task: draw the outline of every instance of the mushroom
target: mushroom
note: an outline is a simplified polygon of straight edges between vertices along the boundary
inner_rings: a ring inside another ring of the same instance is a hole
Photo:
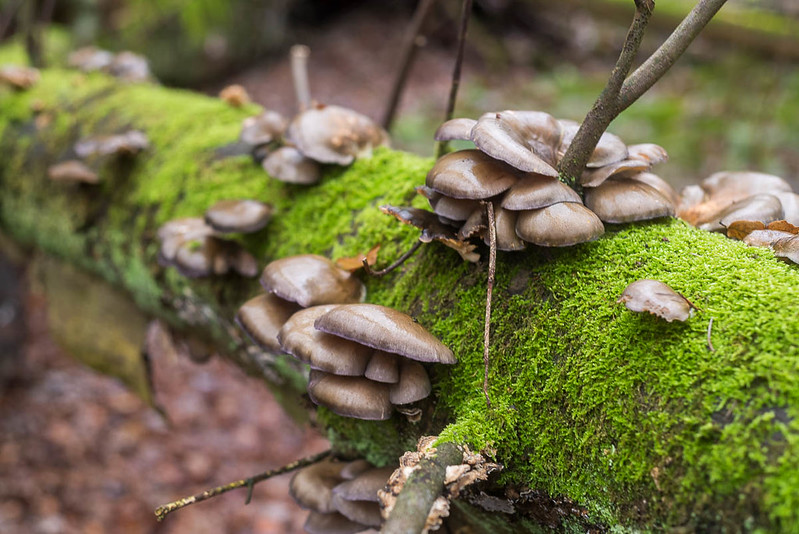
[[[276,150],[270,154],[263,160],[262,165],[264,169],[271,177],[283,182],[306,185],[311,185],[317,183],[321,178],[321,169],[318,163],[304,155],[294,147],[285,146]]]
[[[284,325],[300,308],[297,304],[288,302],[269,293],[263,293],[249,300],[239,308],[236,317],[236,322],[254,343],[266,350],[276,352],[282,350],[278,335]]]
[[[77,155],[81,158],[86,158],[94,156],[121,155],[131,156],[135,155],[149,147],[149,141],[147,137],[143,132],[136,130],[130,130],[121,134],[103,136],[95,136],[84,139],[75,144],[74,149]]]
[[[242,85],[237,84],[233,84],[223,88],[219,94],[219,98],[232,107],[239,108],[251,102],[251,99],[247,91]]]
[[[627,147],[623,141],[617,136],[608,132],[604,132],[601,136],[586,166],[589,168],[599,168],[625,159],[629,156]],[[579,129],[580,125],[574,121],[566,120],[559,120],[561,131],[560,139],[557,150],[557,161],[561,160]]]
[[[267,144],[280,137],[286,129],[287,123],[286,119],[279,113],[271,110],[264,110],[261,114],[243,119],[242,126],[239,139],[244,143],[252,147],[254,147]]]
[[[272,206],[253,199],[230,199],[218,201],[205,212],[205,222],[216,231],[222,233],[248,233],[255,232],[266,226],[272,215],[273,210]]]
[[[456,118],[444,122],[436,131],[433,138],[437,141],[464,140],[470,140],[471,132],[472,128],[477,124],[476,120],[468,118]]]
[[[21,90],[28,89],[37,83],[41,77],[38,69],[14,65],[3,65],[0,69],[0,82],[9,85],[14,88]]]
[[[779,199],[783,209],[783,219],[795,226],[799,226],[799,195],[792,192],[777,192],[772,194]]]
[[[331,163],[341,165],[350,165],[355,158],[370,153],[373,148],[388,144],[388,134],[368,117],[349,109],[337,106],[317,105],[302,112],[293,119],[288,128],[286,137],[305,156],[322,163]]]
[[[759,229],[750,232],[742,238],[742,241],[749,246],[764,247],[769,247],[778,240],[791,237],[795,234],[777,230]]]
[[[48,167],[48,176],[50,180],[62,182],[78,182],[94,184],[99,182],[99,175],[79,160],[68,160]]]
[[[585,188],[585,205],[599,217],[603,222],[612,223],[621,223],[645,220],[674,215],[674,204],[656,189],[643,181],[626,178],[612,178],[593,188]]]
[[[486,199],[506,191],[517,181],[516,171],[510,166],[487,155],[477,150],[471,149],[453,152],[439,158],[427,175],[426,186],[449,197],[459,199]]]
[[[520,212],[516,224],[516,233],[523,240],[537,245],[551,247],[563,247],[594,240],[604,233],[604,227],[599,217],[593,212],[581,204],[573,202],[561,202],[543,208]]]
[[[341,483],[334,487],[332,491],[332,504],[341,514],[353,521],[373,527],[380,527],[382,521],[379,504],[378,491],[385,487],[390,477],[394,471],[394,467],[384,467],[382,468],[372,468],[359,474],[355,478]]]
[[[97,48],[93,46],[87,46],[71,52],[68,57],[68,66],[88,72],[92,71],[105,70],[109,68],[114,58],[114,54],[108,51]]]
[[[624,303],[627,308],[635,312],[648,312],[664,319],[669,322],[676,320],[683,322],[691,316],[695,308],[690,301],[663,282],[650,279],[643,279],[632,283],[627,286],[617,301],[619,303]]]
[[[390,394],[389,385],[372,381],[362,376],[342,376],[326,373],[316,370],[312,370],[308,388],[308,393],[312,401],[316,404],[325,406],[334,413],[341,416],[368,420],[388,420],[393,412],[393,407],[390,401]]]
[[[519,111],[508,110],[496,113],[488,113],[479,118],[469,134],[478,149],[492,157],[505,162],[517,169],[554,177],[559,175],[554,167],[556,160],[555,152],[561,132],[561,128],[556,120],[547,113],[535,111]]]
[[[298,303],[301,307],[306,307],[331,303],[349,303],[362,301],[365,297],[366,287],[350,273],[338,267],[331,261],[321,256],[306,254],[279,259],[268,264],[261,275],[260,282],[266,290],[286,300]]]
[[[561,202],[571,202],[582,203],[580,196],[568,186],[556,178],[532,174],[528,174],[512,186],[503,197],[501,207],[507,210],[519,211],[543,208]]]
[[[799,264],[799,236],[793,234],[792,236],[779,239],[771,244],[771,247],[777,257],[785,259],[795,263]]]
[[[769,194],[758,194],[746,197],[719,211],[707,218],[707,222],[697,225],[700,229],[708,231],[721,231],[733,222],[742,220],[751,221],[759,221],[766,224],[783,218],[782,205],[776,196]]]
[[[142,82],[151,80],[152,76],[147,59],[140,55],[127,51],[116,53],[108,67],[108,72],[115,77],[128,82]]]

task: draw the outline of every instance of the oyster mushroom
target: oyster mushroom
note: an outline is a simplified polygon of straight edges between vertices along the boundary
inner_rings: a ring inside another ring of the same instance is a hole
[[[99,182],[99,175],[79,160],[69,160],[48,167],[48,179],[59,182],[80,182],[84,183],[95,184]]]
[[[570,202],[583,203],[579,195],[564,183],[555,178],[532,174],[528,174],[512,186],[503,197],[501,207],[507,210],[517,211],[543,208],[561,202]]]
[[[116,53],[107,68],[109,74],[124,81],[131,82],[143,82],[151,80],[152,76],[147,59],[143,56],[127,51]]]
[[[617,303],[624,303],[627,308],[635,312],[648,312],[670,322],[677,320],[683,322],[691,316],[695,308],[690,301],[663,282],[650,279],[642,279],[628,285],[618,299]]]
[[[771,247],[777,257],[785,259],[797,264],[799,264],[799,236],[794,235],[792,236],[779,239],[771,244]]]
[[[241,306],[236,314],[236,322],[249,337],[259,346],[268,351],[277,352],[281,350],[281,346],[278,337],[279,332],[284,325],[300,308],[297,304],[286,301],[269,293],[263,293],[251,299]]]
[[[321,168],[317,162],[303,155],[300,151],[293,147],[285,146],[276,150],[270,154],[263,160],[262,165],[264,169],[271,177],[283,182],[306,185],[311,185],[317,183],[321,178]]]
[[[149,147],[149,141],[147,137],[143,132],[136,130],[130,130],[121,134],[103,136],[95,136],[84,139],[76,143],[74,147],[75,153],[81,158],[87,158],[95,156],[120,155],[129,156],[135,155]]]
[[[244,143],[252,147],[268,144],[281,136],[285,130],[287,125],[286,119],[280,114],[271,110],[265,110],[261,114],[243,119],[242,126],[239,139]]]
[[[88,72],[108,69],[113,61],[114,53],[91,46],[87,46],[71,52],[68,57],[68,64],[70,67],[77,68],[83,71]]]
[[[523,240],[540,246],[555,247],[570,246],[576,244],[594,240],[604,233],[604,227],[600,219],[595,213],[579,203],[571,202],[561,202],[543,208],[519,212],[516,227],[516,233]]]
[[[255,232],[265,227],[271,218],[273,210],[272,206],[253,199],[230,199],[218,201],[205,211],[205,222],[216,231],[222,233],[248,233]]]
[[[774,195],[766,194],[758,194],[749,196],[730,205],[707,218],[707,222],[697,225],[700,229],[708,231],[721,231],[735,221],[759,221],[765,224],[781,219],[783,215],[781,202]]]
[[[362,301],[365,296],[366,289],[360,281],[349,272],[339,268],[331,261],[321,256],[308,254],[289,257],[276,260],[267,265],[260,278],[261,284],[266,290],[286,300],[298,303],[301,307],[306,307],[331,303],[349,303]]]
[[[394,471],[394,467],[385,467],[383,468],[372,468],[361,473],[352,479],[343,482],[334,487],[332,491],[332,504],[342,515],[356,522],[373,527],[380,527],[382,521],[379,504],[378,492],[386,486],[389,479]]]
[[[426,186],[449,197],[459,199],[486,199],[506,191],[518,180],[515,170],[505,163],[496,160],[480,151],[471,149],[452,152],[441,157],[427,174]]]
[[[342,376],[325,373],[321,371],[312,370],[308,388],[308,393],[312,401],[316,404],[325,406],[334,413],[341,416],[368,420],[384,420],[389,419],[393,411],[393,407],[390,401],[390,392],[387,384],[372,381],[364,377],[358,376]]]
[[[617,136],[608,132],[604,132],[600,138],[586,166],[589,168],[598,168],[624,160],[629,156],[627,147],[623,141]],[[566,120],[559,120],[561,131],[560,139],[557,150],[557,161],[561,160],[579,129],[580,125],[574,121]]]
[[[673,203],[655,188],[642,181],[625,178],[612,178],[593,188],[585,188],[585,205],[599,217],[603,222],[612,223],[621,223],[645,220],[674,215],[675,208]]]
[[[0,83],[8,85],[16,89],[23,90],[28,89],[37,83],[40,78],[40,74],[38,70],[34,68],[12,65],[3,65],[0,69]]]
[[[468,118],[456,118],[445,122],[437,129],[433,137],[437,141],[464,140],[471,140],[471,129],[477,124],[476,120]]]
[[[342,165],[350,165],[355,158],[371,153],[373,148],[388,144],[388,134],[368,117],[349,109],[332,105],[328,106],[318,105],[300,113],[291,121],[286,134],[287,139],[304,155],[318,162]]]

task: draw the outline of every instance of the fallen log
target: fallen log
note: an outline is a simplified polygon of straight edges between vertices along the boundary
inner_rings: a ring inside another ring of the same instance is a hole
[[[692,228],[674,219],[643,224],[612,226],[601,240],[574,247],[498,254],[489,385],[492,407],[488,409],[482,392],[483,360],[482,349],[486,261],[472,264],[438,243],[427,245],[399,269],[381,278],[366,278],[367,301],[407,311],[453,350],[460,361],[449,369],[431,369],[435,395],[423,405],[423,421],[414,425],[398,415],[383,423],[343,419],[320,407],[316,416],[338,453],[360,455],[379,465],[393,462],[422,435],[439,433],[442,441],[460,443],[495,457],[505,468],[493,488],[518,514],[487,513],[458,504],[454,512],[464,521],[520,529],[519,514],[544,525],[703,530],[765,528],[786,531],[798,527],[799,433],[799,268],[775,260],[773,253]],[[238,365],[280,390],[286,405],[303,406],[303,370],[291,359],[251,349],[231,322],[237,306],[259,291],[256,282],[232,276],[192,281],[158,265],[155,232],[167,219],[200,215],[217,199],[247,197],[273,203],[277,214],[265,230],[239,239],[262,264],[290,254],[315,253],[334,258],[354,255],[381,244],[379,264],[390,262],[417,241],[416,231],[379,212],[381,203],[425,205],[412,189],[423,182],[431,160],[383,148],[348,168],[326,168],[323,182],[313,187],[289,186],[270,179],[236,143],[241,120],[256,109],[234,109],[213,98],[151,85],[124,85],[106,77],[54,69],[43,71],[40,82],[27,92],[0,92],[0,229],[17,242],[84,269],[125,292],[147,314],[163,318],[176,327],[205,333]],[[148,133],[152,147],[132,160],[103,162],[98,186],[55,183],[46,178],[49,165],[74,157],[73,143],[87,135],[112,133],[133,127]],[[635,314],[615,302],[627,283],[643,278],[661,279],[696,304],[698,312],[685,323],[667,323],[652,316]]]

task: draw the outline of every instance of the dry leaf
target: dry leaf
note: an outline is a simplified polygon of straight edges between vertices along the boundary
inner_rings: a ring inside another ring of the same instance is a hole
[[[767,227],[762,221],[754,221],[740,220],[732,223],[727,228],[727,237],[735,239],[742,240],[753,231],[759,230],[763,230]]]
[[[796,226],[784,220],[777,220],[779,221],[774,221],[768,224],[767,229],[770,230],[785,232],[796,235],[799,234],[799,227]]]
[[[369,250],[366,254],[360,253],[355,256],[338,258],[335,262],[338,267],[350,272],[354,272],[363,267],[363,260],[366,260],[370,267],[376,264],[378,252],[381,246],[379,243]]]
[[[422,230],[420,241],[428,243],[434,240],[439,241],[458,252],[465,261],[477,262],[480,256],[475,251],[477,245],[459,239],[454,229],[442,223],[436,214],[425,210],[409,207],[398,207],[388,205],[379,207],[382,212],[393,216],[402,222],[416,227]]]

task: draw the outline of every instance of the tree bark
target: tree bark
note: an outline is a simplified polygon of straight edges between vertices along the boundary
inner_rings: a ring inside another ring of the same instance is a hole
[[[439,434],[444,442],[462,443],[495,457],[505,465],[499,497],[516,504],[517,516],[490,513],[491,521],[519,527],[519,514],[543,524],[619,525],[635,528],[736,529],[742,524],[787,531],[799,524],[799,500],[793,481],[799,478],[799,385],[795,379],[799,357],[799,268],[778,262],[768,250],[750,248],[715,234],[703,233],[673,219],[609,228],[602,240],[566,249],[534,248],[520,253],[498,253],[492,317],[494,355],[489,380],[492,408],[487,410],[481,388],[483,371],[482,343],[486,263],[466,264],[452,251],[434,242],[387,276],[366,279],[369,301],[406,311],[453,349],[460,362],[446,369],[429,366],[435,396],[423,404],[423,421],[414,425],[398,414],[386,422],[352,421],[319,408],[316,417],[330,435],[335,452],[363,456],[378,464],[392,463],[422,435]],[[249,196],[273,203],[277,214],[265,230],[239,239],[262,263],[291,254],[316,253],[330,257],[353,256],[380,243],[380,264],[388,263],[417,241],[417,233],[376,209],[382,203],[425,205],[414,193],[432,161],[385,148],[345,169],[329,167],[321,184],[305,188],[271,181],[236,142],[241,120],[256,108],[234,109],[215,99],[149,85],[121,85],[107,77],[56,70],[43,71],[40,83],[26,93],[0,93],[0,229],[14,240],[74,264],[126,291],[141,309],[184,329],[205,332],[241,367],[280,387],[288,405],[302,406],[303,369],[291,359],[253,350],[231,322],[237,307],[260,290],[256,281],[233,277],[190,280],[158,265],[155,232],[163,222],[178,216],[200,216],[216,199]],[[48,165],[74,157],[72,146],[81,137],[133,128],[147,132],[153,147],[133,160],[89,161],[102,177],[99,186],[52,183],[46,178]],[[673,324],[630,312],[614,301],[628,283],[641,278],[662,279],[700,307],[686,323]],[[531,511],[531,494],[552,503],[547,516]],[[712,352],[707,348],[708,321],[712,318]],[[567,501],[579,512],[559,514]]]

